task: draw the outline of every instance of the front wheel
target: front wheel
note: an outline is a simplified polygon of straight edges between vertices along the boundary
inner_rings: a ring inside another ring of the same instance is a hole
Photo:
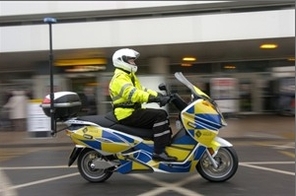
[[[227,180],[231,178],[236,172],[238,168],[238,157],[235,151],[232,147],[221,147],[214,158],[219,168],[215,168],[212,164],[208,157],[207,153],[204,153],[204,154],[196,166],[196,168],[200,175],[205,179],[212,182],[222,182]]]
[[[85,148],[80,154],[77,161],[77,164],[80,175],[85,179],[90,182],[97,183],[106,181],[109,177],[110,178],[113,173],[113,172],[110,171],[105,169],[97,169],[93,168],[92,164],[95,159],[101,158],[101,156],[97,151],[87,148]]]

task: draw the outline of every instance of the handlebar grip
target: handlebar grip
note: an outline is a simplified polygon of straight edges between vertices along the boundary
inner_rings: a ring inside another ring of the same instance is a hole
[[[175,93],[172,95],[172,97],[171,102],[175,105],[178,110],[181,111],[189,105],[181,98],[179,94]]]

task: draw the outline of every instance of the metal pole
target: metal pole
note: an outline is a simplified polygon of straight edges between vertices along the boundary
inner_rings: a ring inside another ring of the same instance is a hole
[[[50,24],[49,25],[49,44],[50,48],[49,55],[49,61],[50,79],[50,109],[51,127],[51,134],[52,136],[55,135],[56,131],[54,117],[55,110],[54,109],[54,93],[53,89],[54,85],[53,78],[53,57],[52,40],[52,24],[57,22],[55,18],[44,18],[44,23]]]

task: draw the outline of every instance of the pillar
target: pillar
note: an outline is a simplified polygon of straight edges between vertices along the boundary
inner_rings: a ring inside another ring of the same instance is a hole
[[[169,64],[169,59],[165,57],[154,57],[150,59],[149,60],[149,73],[152,74],[161,74],[166,75],[170,73]]]

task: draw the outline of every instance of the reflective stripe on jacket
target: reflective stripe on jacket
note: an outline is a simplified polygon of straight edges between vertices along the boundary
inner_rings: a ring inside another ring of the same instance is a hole
[[[138,104],[138,105],[147,102],[150,94],[156,96],[157,96],[157,92],[146,88],[141,85],[139,80],[134,73],[128,73],[124,71],[116,68],[113,76],[109,84],[109,93],[112,100],[113,107],[114,106],[119,106],[126,105],[126,107],[115,107],[114,112],[115,115],[118,120],[120,120],[130,116],[135,109],[131,106]]]

